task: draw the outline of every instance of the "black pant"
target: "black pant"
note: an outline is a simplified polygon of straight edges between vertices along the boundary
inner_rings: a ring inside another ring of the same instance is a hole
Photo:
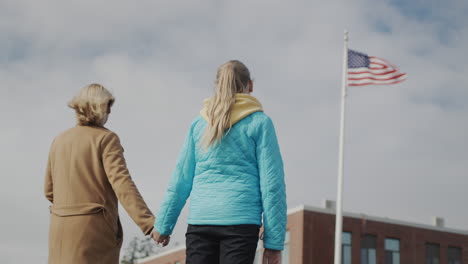
[[[186,234],[186,264],[252,264],[254,260],[259,236],[259,225],[231,225],[227,226],[205,225],[189,225]]]

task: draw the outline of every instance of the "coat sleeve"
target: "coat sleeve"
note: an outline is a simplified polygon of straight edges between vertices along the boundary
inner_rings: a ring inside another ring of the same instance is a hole
[[[45,182],[44,187],[44,191],[46,199],[53,203],[53,187],[52,168],[53,148],[53,142],[49,152],[46,170]]]
[[[174,228],[181,211],[183,208],[192,190],[193,179],[195,170],[195,147],[192,134],[193,124],[186,138],[178,158],[176,167],[174,171],[156,219],[155,229],[161,234],[168,235],[172,234]]]
[[[134,222],[137,224],[144,234],[148,234],[151,232],[154,222],[154,217],[138,190],[129,173],[123,153],[123,149],[117,135],[111,132],[106,135],[101,142],[102,152],[102,159],[105,171],[109,181],[120,202]]]
[[[259,129],[257,140],[256,152],[260,181],[260,187],[262,198],[263,212],[264,238],[264,247],[269,249],[278,250],[283,250],[286,230],[287,216],[287,211],[285,185],[284,176],[283,163],[274,127],[271,118],[267,118],[262,124]]]

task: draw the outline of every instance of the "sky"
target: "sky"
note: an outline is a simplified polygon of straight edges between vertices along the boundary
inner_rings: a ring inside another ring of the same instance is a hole
[[[107,127],[120,135],[131,174],[149,206],[156,213],[161,202],[185,135],[192,120],[198,115],[203,99],[211,95],[217,67],[229,59],[239,59],[248,66],[254,78],[254,95],[263,103],[265,111],[274,121],[285,165],[288,206],[292,208],[302,204],[320,207],[323,199],[335,199],[338,157],[339,111],[344,28],[350,31],[350,48],[389,60],[409,76],[405,82],[391,86],[369,86],[349,89],[346,124],[344,206],[345,211],[429,224],[433,216],[445,217],[447,227],[468,230],[468,216],[466,195],[468,158],[468,18],[468,2],[461,0],[381,0],[319,1],[302,0],[174,1],[165,0],[119,1],[0,0],[0,134],[2,183],[0,189],[1,224],[0,251],[3,263],[46,263],[49,216],[48,203],[43,194],[44,171],[49,147],[54,137],[75,124],[73,111],[66,104],[80,88],[92,82],[101,83],[115,95],[116,99]],[[124,248],[131,238],[143,235],[122,209],[121,214],[125,234]],[[184,209],[172,240],[183,244],[187,214]]]

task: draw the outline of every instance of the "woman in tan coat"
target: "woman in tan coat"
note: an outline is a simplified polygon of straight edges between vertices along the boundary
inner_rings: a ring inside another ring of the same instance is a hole
[[[91,84],[81,89],[78,95],[73,98],[69,105],[76,113],[77,125],[56,137],[51,146],[48,162],[45,183],[45,196],[52,204],[50,208],[51,214],[49,237],[49,264],[83,264],[90,263],[117,264],[123,237],[122,229],[118,213],[118,200],[145,235],[149,235],[152,231],[155,218],[145,203],[133,181],[126,166],[122,148],[118,136],[113,132],[103,127],[107,120],[114,98],[111,93],[99,84]]]

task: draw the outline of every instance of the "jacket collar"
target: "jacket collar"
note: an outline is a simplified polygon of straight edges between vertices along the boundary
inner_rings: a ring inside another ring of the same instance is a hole
[[[235,96],[235,103],[231,106],[230,122],[230,126],[232,126],[247,116],[255,112],[263,111],[263,108],[260,102],[254,97],[247,94],[237,93]],[[211,99],[209,98],[204,100],[204,106],[200,113],[203,118],[208,122],[207,110],[207,106]]]

